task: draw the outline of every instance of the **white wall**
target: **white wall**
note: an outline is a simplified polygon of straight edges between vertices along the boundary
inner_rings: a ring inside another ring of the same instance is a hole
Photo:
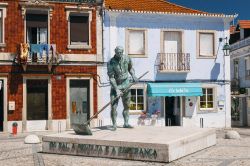
[[[147,81],[163,81],[167,82],[172,81],[183,81],[209,83],[215,84],[217,87],[217,92],[216,96],[222,95],[225,96],[225,107],[221,110],[216,110],[215,112],[197,113],[198,106],[196,106],[193,111],[193,115],[183,119],[183,125],[194,125],[199,126],[201,117],[204,117],[204,127],[231,127],[231,117],[230,113],[231,109],[230,88],[230,84],[225,85],[224,79],[230,81],[230,60],[228,57],[224,57],[222,49],[224,43],[219,43],[219,38],[224,38],[229,35],[228,27],[230,22],[226,22],[223,18],[209,17],[202,17],[188,16],[148,14],[130,13],[106,12],[104,18],[104,61],[107,62],[114,56],[114,48],[119,45],[124,47],[126,52],[125,42],[126,38],[125,34],[126,28],[142,28],[147,30],[147,45],[148,51],[145,58],[132,58],[136,74],[138,77],[146,71],[150,71],[143,79]],[[191,71],[187,73],[160,73],[156,71],[155,60],[156,62],[157,53],[161,52],[161,30],[179,30],[183,32],[183,53],[190,53],[190,63]],[[215,31],[215,45],[216,59],[203,59],[197,58],[197,31],[210,31]],[[100,97],[102,101],[101,105],[103,105],[109,101],[109,95],[110,87],[103,88],[100,88],[101,93]],[[107,108],[99,117],[104,120],[104,124],[111,125],[110,114],[110,108]],[[104,82],[108,82],[107,69],[105,65],[100,71],[101,78]],[[123,107],[120,101],[118,108],[118,124],[123,125],[122,111]],[[136,125],[139,115],[133,115],[130,119],[132,124]]]

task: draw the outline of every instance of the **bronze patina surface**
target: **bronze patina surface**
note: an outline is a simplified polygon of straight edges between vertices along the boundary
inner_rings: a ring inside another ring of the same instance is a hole
[[[131,94],[130,89],[128,89],[128,88],[130,84],[129,74],[131,75],[134,82],[138,81],[137,80],[130,57],[127,56],[123,54],[124,50],[121,46],[117,46],[115,49],[115,54],[113,58],[109,61],[108,66],[108,75],[110,80],[111,86],[111,90],[110,95],[111,101],[113,101],[111,105],[111,117],[113,125],[113,130],[116,130],[117,126],[117,121],[116,123],[117,115],[117,108],[119,100],[119,97],[117,100],[116,97],[118,96],[123,92],[122,96],[121,96],[124,109],[123,110],[124,126],[122,127],[127,128],[132,128],[132,126],[128,123],[129,119],[129,110]]]

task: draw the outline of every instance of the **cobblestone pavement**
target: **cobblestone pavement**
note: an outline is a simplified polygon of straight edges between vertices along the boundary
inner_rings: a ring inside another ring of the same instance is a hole
[[[10,135],[6,134],[0,133],[0,166],[67,166],[133,166],[146,166],[150,165],[157,166],[161,166],[165,165],[170,166],[250,166],[250,128],[234,128],[241,134],[241,139],[237,140],[230,140],[224,139],[225,130],[217,130],[217,145],[195,153],[172,162],[168,164],[162,163],[156,163],[136,161],[122,160],[113,159],[99,158],[76,156],[59,155],[51,154],[47,154],[41,153],[41,144],[31,145],[23,143],[24,139],[27,134],[20,134],[14,137]],[[40,136],[44,135],[49,133],[41,133],[35,133]]]

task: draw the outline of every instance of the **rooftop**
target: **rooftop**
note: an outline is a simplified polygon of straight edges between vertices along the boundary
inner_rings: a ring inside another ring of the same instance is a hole
[[[250,28],[250,20],[239,20],[238,23],[239,27],[243,29],[247,29]]]
[[[196,10],[178,5],[164,0],[104,0],[104,5],[107,10],[120,10],[138,12],[156,12],[173,13],[177,13],[199,15],[219,16],[225,16],[224,14],[220,14],[204,12],[205,11]]]

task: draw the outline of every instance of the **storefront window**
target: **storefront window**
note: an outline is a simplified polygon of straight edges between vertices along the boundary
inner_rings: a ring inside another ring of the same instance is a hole
[[[213,88],[204,88],[202,89],[203,93],[203,96],[200,97],[200,108],[201,110],[208,109],[213,109],[214,107],[214,100],[213,93],[214,95]]]
[[[143,89],[131,89],[131,95],[130,110],[136,111],[134,110],[144,110],[144,100]]]
[[[147,112],[149,116],[151,116],[155,114],[160,116],[164,116],[164,111],[166,110],[161,106],[163,105],[162,102],[162,97],[154,97],[150,96],[152,97],[148,97],[147,104],[148,102],[148,108]]]

